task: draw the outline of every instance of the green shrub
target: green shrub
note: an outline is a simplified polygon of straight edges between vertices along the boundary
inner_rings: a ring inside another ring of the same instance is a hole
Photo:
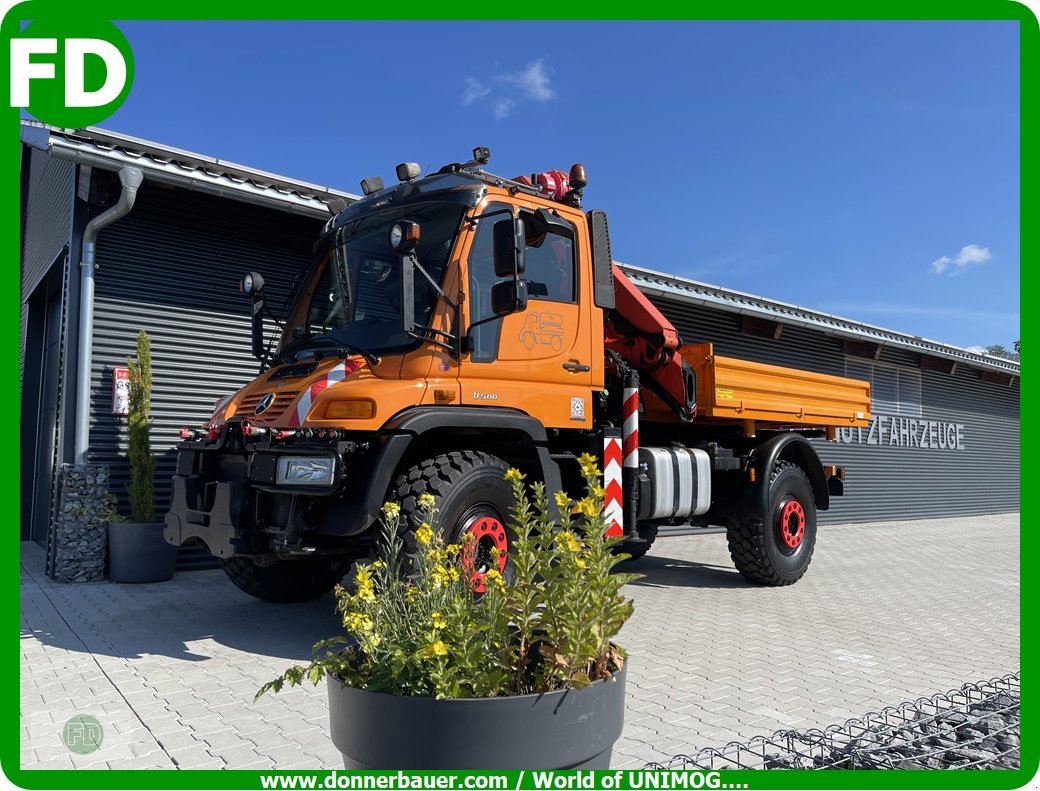
[[[436,502],[430,494],[419,498],[419,513],[410,535],[416,551],[409,557],[405,552],[399,507],[395,502],[384,505],[379,560],[357,567],[348,587],[337,588],[337,607],[346,634],[317,643],[309,667],[295,666],[262,687],[258,695],[309,679],[316,685],[327,672],[348,686],[399,695],[457,698],[507,696],[583,687],[622,668],[625,654],[612,641],[632,612],[632,602],[621,595],[619,588],[639,575],[610,573],[622,557],[611,550],[620,539],[605,537],[603,494],[593,456],[582,456],[588,495],[576,502],[560,492],[554,498],[563,521],[555,523],[544,484],[525,485],[522,474],[513,468],[506,473],[516,499],[511,511],[513,573],[508,581],[495,568],[486,574],[484,595],[475,596],[464,562],[468,543],[445,546],[436,525]]]

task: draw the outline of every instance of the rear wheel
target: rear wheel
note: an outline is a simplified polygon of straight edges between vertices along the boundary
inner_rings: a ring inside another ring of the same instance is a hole
[[[728,545],[733,562],[741,575],[753,582],[774,586],[791,585],[803,576],[811,562],[816,536],[816,509],[811,485],[804,470],[791,462],[781,461],[776,463],[770,476],[767,514],[753,518],[735,518],[730,520],[727,527]]]
[[[347,566],[339,560],[281,560],[269,566],[259,566],[248,557],[233,557],[222,561],[224,571],[236,586],[249,595],[266,601],[289,603],[315,599],[331,591],[344,575]]]
[[[445,537],[446,542],[463,546],[462,563],[475,591],[484,592],[486,573],[493,568],[508,577],[510,572],[508,556],[512,538],[505,523],[513,500],[512,487],[503,477],[509,465],[500,458],[482,452],[470,451],[458,451],[439,455],[414,466],[396,480],[394,490],[404,516],[418,513],[418,498],[427,492],[436,498],[437,526]],[[468,532],[475,537],[469,543],[463,539]]]

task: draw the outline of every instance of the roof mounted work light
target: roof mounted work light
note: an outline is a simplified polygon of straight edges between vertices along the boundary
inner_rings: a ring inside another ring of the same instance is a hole
[[[363,179],[360,183],[363,194],[367,196],[382,190],[384,188],[384,184],[382,178],[378,176]]]
[[[487,164],[490,158],[490,149],[487,147],[477,147],[473,149],[472,155],[475,162],[482,165]]]
[[[396,166],[396,174],[400,182],[408,182],[413,180],[419,176],[421,171],[418,163],[403,162]]]

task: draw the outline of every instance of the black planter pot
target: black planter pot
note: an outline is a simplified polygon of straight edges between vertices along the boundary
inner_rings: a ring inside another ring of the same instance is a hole
[[[179,548],[166,542],[163,536],[164,523],[125,523],[113,522],[108,525],[109,577],[112,582],[141,583],[166,581],[173,577]]]
[[[328,685],[332,738],[348,769],[608,769],[613,745],[622,732],[627,667],[581,690],[564,690],[538,695],[492,698],[437,700],[433,698],[398,696],[341,686],[340,681],[328,676]]]

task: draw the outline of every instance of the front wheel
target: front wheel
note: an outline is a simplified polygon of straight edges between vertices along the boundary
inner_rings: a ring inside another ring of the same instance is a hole
[[[426,492],[436,497],[437,525],[448,543],[463,546],[462,563],[476,593],[485,591],[485,575],[494,568],[507,577],[509,573],[508,553],[511,545],[511,536],[505,522],[514,499],[511,486],[503,477],[509,466],[501,459],[486,453],[474,451],[457,451],[436,456],[414,466],[396,480],[394,490],[404,517],[418,513],[418,498]],[[472,534],[472,539],[465,541],[466,533]]]
[[[253,597],[270,602],[294,603],[315,599],[331,591],[344,575],[347,566],[340,560],[317,560],[313,559],[281,560],[267,566],[257,565],[248,557],[233,557],[222,561],[224,571],[237,587]]]
[[[727,527],[727,537],[731,557],[739,573],[752,582],[765,585],[780,586],[793,584],[804,575],[812,559],[816,535],[816,509],[811,485],[804,469],[790,462],[778,461],[770,474],[767,514],[753,518],[740,517],[729,520]]]

